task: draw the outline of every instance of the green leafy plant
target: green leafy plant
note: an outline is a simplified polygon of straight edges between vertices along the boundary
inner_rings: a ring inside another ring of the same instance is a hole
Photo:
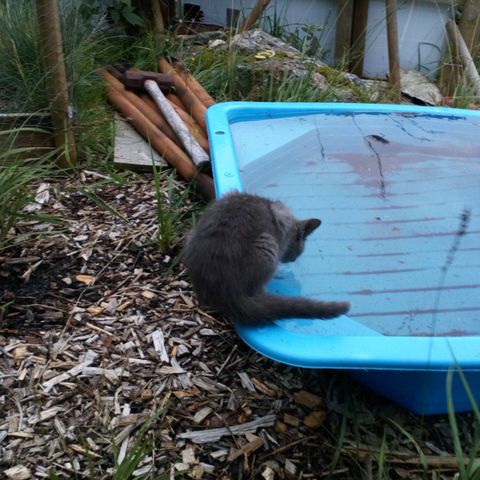
[[[140,27],[144,27],[144,21],[137,12],[136,7],[132,4],[132,0],[95,0],[88,2],[82,2],[81,12],[83,17],[87,20],[91,19],[95,20],[103,16],[107,18],[117,26],[124,24],[128,26]]]
[[[136,12],[136,8],[132,4],[132,0],[110,0],[107,2],[108,6],[108,10],[113,22],[117,23],[122,20],[133,26],[143,27],[144,23],[143,19]]]

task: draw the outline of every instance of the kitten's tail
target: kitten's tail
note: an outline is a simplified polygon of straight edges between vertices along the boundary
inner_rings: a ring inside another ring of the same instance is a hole
[[[257,295],[259,296],[237,298],[233,303],[228,306],[228,311],[233,319],[243,323],[254,324],[261,324],[268,323],[276,319],[299,318],[324,319],[330,319],[339,316],[348,312],[350,305],[348,302],[321,302],[302,297],[279,296],[268,294]]]

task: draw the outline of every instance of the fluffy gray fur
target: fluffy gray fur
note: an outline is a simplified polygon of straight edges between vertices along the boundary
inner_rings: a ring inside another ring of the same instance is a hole
[[[336,317],[347,312],[350,305],[346,302],[321,302],[302,297],[277,296],[266,293],[265,286],[275,273],[279,262],[293,262],[303,252],[305,240],[321,223],[319,219],[297,220],[283,203],[258,196],[235,192],[225,196],[207,209],[188,236],[184,252],[184,262],[200,302],[216,309],[241,322],[253,324],[260,324],[283,318],[312,318],[327,319]]]

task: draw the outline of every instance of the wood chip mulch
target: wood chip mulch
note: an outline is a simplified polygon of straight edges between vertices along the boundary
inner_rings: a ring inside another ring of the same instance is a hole
[[[389,452],[384,452],[391,466],[391,478],[417,478],[411,473],[421,471],[417,449],[385,419],[392,418],[407,428],[405,421],[420,429],[418,418],[352,384],[347,376],[292,368],[269,361],[246,347],[226,322],[199,308],[181,265],[174,260],[181,246],[177,245],[166,255],[152,241],[157,233],[156,198],[152,178],[131,177],[126,183],[115,183],[94,172],[83,172],[81,183],[51,182],[49,196],[40,212],[59,215],[65,222],[55,226],[39,221],[18,225],[16,234],[38,231],[33,240],[0,255],[0,470],[6,478],[112,478],[120,463],[141,447],[143,453],[131,476],[114,478],[175,478],[265,478],[363,478],[358,472],[371,469],[385,435]],[[450,458],[448,421],[443,417],[434,420],[435,428],[422,445],[423,453]],[[187,218],[197,206],[188,196],[183,203]],[[453,467],[447,464],[436,467],[440,478]],[[101,199],[104,204],[85,194],[86,187]]]

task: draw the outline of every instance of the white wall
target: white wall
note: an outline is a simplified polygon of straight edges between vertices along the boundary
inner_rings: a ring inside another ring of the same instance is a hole
[[[451,6],[445,3],[441,4],[416,0],[398,2],[397,20],[399,39],[400,61],[401,68],[417,70],[434,78],[440,64],[444,52],[446,41],[445,23],[451,16]],[[388,49],[385,16],[385,0],[370,0],[368,24],[365,49],[364,76],[384,78],[388,71]]]
[[[279,20],[280,24],[287,27],[292,33],[296,27],[307,25],[316,25],[323,28],[318,36],[322,46],[326,51],[326,55],[323,60],[329,62],[333,61],[335,45],[336,13],[336,0],[272,0],[264,13],[271,21],[276,16]],[[200,5],[205,15],[204,19],[206,23],[226,24],[226,8],[238,9],[243,13],[243,18],[247,17],[257,0],[185,0],[185,2]],[[267,21],[263,28],[267,31],[269,30]]]
[[[434,77],[442,58],[445,46],[445,23],[451,16],[451,6],[444,1],[410,0],[398,0],[397,20],[398,25],[401,69],[418,69],[422,72]],[[287,25],[290,32],[298,26],[311,24],[321,26],[322,30],[318,37],[327,54],[321,59],[330,64],[334,58],[337,8],[335,0],[272,0],[266,11],[266,15],[272,20],[276,15],[282,25]],[[376,78],[385,78],[388,71],[388,56],[384,0],[370,0],[368,26],[365,52],[364,75]],[[226,25],[226,8],[239,9],[246,17],[257,0],[185,0],[191,3],[200,5],[205,15],[204,22]],[[269,31],[268,26],[264,24],[264,30]]]

